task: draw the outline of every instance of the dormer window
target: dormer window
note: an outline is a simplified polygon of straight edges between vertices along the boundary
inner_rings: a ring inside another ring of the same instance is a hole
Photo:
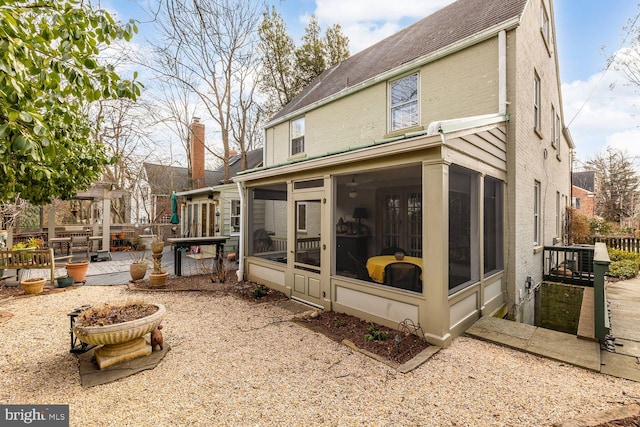
[[[305,130],[305,119],[306,118],[302,117],[295,120],[291,121],[290,127],[291,141],[291,155],[295,155],[297,154],[304,153],[305,147],[304,148]]]
[[[419,125],[418,102],[418,74],[414,73],[390,83],[390,132]]]

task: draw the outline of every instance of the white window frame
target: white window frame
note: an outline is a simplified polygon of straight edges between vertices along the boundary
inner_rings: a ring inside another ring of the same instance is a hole
[[[239,199],[231,199],[230,202],[230,233],[234,235],[240,233],[240,216],[241,208]],[[237,231],[234,231],[234,223],[237,223]],[[237,213],[234,212],[234,207],[237,208]]]
[[[533,100],[534,114],[534,130],[540,134],[541,130],[541,81],[538,73],[534,70],[534,96]]]
[[[305,151],[305,116],[290,121],[290,152],[292,156],[299,154],[303,154]]]
[[[556,114],[555,121],[555,137],[554,135],[555,140],[556,156],[558,160],[560,160],[561,152],[560,136],[561,130],[561,125],[560,118],[559,114]]]
[[[541,183],[536,180],[534,184],[534,196],[533,200],[534,204],[533,208],[534,224],[534,246],[539,246],[541,243],[541,234],[542,236],[541,227]]]
[[[420,123],[419,97],[420,79],[419,72],[413,73],[389,82],[388,91],[389,89],[389,119],[389,129],[391,133],[399,130],[418,126]],[[399,83],[415,77],[415,95],[410,98],[394,104],[393,102],[394,88]],[[415,106],[413,110],[406,114],[410,117],[408,119],[400,120],[398,124],[394,120],[394,111],[413,106]]]
[[[541,28],[540,28],[542,36],[548,48],[550,44],[551,32],[551,26],[548,12],[545,5],[544,0],[541,0]]]
[[[556,114],[554,105],[552,103],[551,108],[551,146],[556,149],[556,143],[555,139],[556,131]]]
[[[560,212],[561,206],[561,196],[559,191],[557,191],[556,194],[556,204],[555,223],[556,227],[555,234],[556,239],[558,240],[561,235],[561,216]]]

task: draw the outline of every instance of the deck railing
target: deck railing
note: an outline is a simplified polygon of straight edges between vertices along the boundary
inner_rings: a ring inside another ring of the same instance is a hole
[[[570,246],[544,246],[543,269],[543,277],[545,281],[574,284],[585,286],[593,286],[594,282],[594,245],[574,245]]]
[[[594,290],[594,320],[595,334],[601,345],[605,340],[610,328],[606,305],[606,290],[604,284],[610,261],[606,244],[599,242],[594,245],[550,246],[544,246],[544,256],[543,277],[545,281],[564,283],[586,286],[592,286]]]

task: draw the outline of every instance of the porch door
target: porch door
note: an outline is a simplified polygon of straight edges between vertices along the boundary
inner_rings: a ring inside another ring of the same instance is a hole
[[[292,297],[299,299],[317,306],[323,306],[321,279],[321,266],[326,244],[323,240],[321,234],[324,218],[322,201],[324,196],[323,192],[314,191],[299,195],[294,195],[295,246],[288,251],[293,258],[293,276]]]

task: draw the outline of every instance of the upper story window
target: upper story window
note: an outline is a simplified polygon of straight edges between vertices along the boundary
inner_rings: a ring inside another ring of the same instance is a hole
[[[390,83],[390,132],[419,125],[418,104],[418,74],[414,73]]]
[[[541,1],[541,32],[545,42],[549,47],[550,37],[550,25],[549,16],[547,10],[545,6],[544,1]]]
[[[534,97],[533,101],[534,111],[534,129],[539,133],[541,133],[541,107],[540,103],[541,99],[541,83],[540,78],[536,71],[534,74]]]
[[[556,155],[559,160],[560,160],[560,139],[561,127],[560,118],[558,114],[556,114],[555,119],[555,138],[554,136],[555,141]]]
[[[300,153],[304,153],[305,125],[305,117],[302,117],[295,120],[291,121],[290,125],[291,145],[291,155],[299,154]]]
[[[556,142],[555,138],[556,132],[556,115],[555,108],[552,104],[551,109],[551,143],[552,147],[556,148]]]

